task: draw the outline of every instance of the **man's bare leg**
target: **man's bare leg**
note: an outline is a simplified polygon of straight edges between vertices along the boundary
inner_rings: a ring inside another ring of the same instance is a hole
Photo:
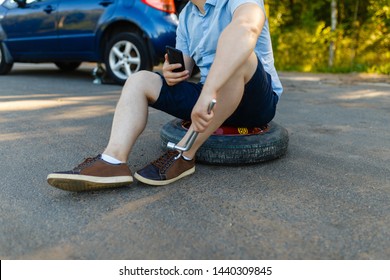
[[[148,116],[148,103],[154,103],[158,98],[162,84],[161,77],[153,72],[141,71],[129,77],[123,89],[115,111],[109,142],[104,152],[104,154],[111,156],[123,162],[127,162],[129,154],[138,137],[143,131],[146,125]]]
[[[124,87],[119,101],[118,102],[113,122],[110,141],[103,154],[116,158],[123,163],[105,161],[100,155],[92,158],[87,159],[73,169],[68,171],[55,172],[48,175],[47,180],[50,185],[68,191],[83,191],[126,186],[133,182],[133,177],[131,171],[126,163],[130,152],[137,138],[142,132],[146,126],[148,111],[148,102],[155,102],[159,95],[162,84],[160,76],[151,72],[141,71],[131,76]]]

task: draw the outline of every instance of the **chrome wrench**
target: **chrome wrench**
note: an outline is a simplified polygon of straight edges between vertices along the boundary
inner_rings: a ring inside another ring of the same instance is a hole
[[[184,146],[179,146],[176,144],[172,142],[168,142],[167,147],[169,149],[173,150],[177,150],[179,153],[178,157],[180,157],[181,156],[183,152],[190,150],[198,135],[198,132],[192,131]],[[210,104],[208,108],[208,113],[210,114],[217,101],[214,99],[213,99]]]

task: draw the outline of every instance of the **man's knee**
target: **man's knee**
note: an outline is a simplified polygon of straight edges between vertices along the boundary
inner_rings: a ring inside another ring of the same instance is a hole
[[[129,84],[134,87],[135,86],[142,86],[147,87],[152,84],[152,85],[157,82],[158,82],[159,75],[153,72],[145,70],[141,70],[129,76],[126,82],[125,86],[129,85]],[[147,81],[149,82],[144,82]]]
[[[255,53],[253,51],[252,53],[245,64],[244,62],[243,75],[243,76],[245,84],[251,79],[256,71],[258,64],[258,59]]]
[[[258,61],[257,57],[255,53],[254,53],[237,69],[236,70],[233,75],[225,85],[223,86],[222,91],[236,92],[241,94],[243,91],[245,86],[251,79],[255,73],[258,65]]]
[[[161,77],[157,74],[151,71],[141,70],[129,76],[125,84],[125,92],[132,92],[136,91],[138,93],[143,93],[149,99],[154,99],[159,94],[162,84]]]

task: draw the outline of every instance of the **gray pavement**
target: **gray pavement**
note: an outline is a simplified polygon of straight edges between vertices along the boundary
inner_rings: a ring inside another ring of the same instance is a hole
[[[98,192],[72,193],[50,187],[46,182],[47,174],[54,171],[71,169],[84,158],[101,152],[108,139],[114,109],[121,87],[114,85],[94,85],[90,74],[93,65],[86,64],[79,70],[70,74],[61,73],[52,65],[17,64],[9,76],[0,76],[0,259],[390,259],[390,94],[389,77],[372,77],[353,75],[323,75],[292,73],[280,73],[285,90],[279,105],[275,121],[287,128],[290,134],[288,153],[283,158],[262,164],[236,167],[197,165],[197,172],[192,176],[165,187],[149,187],[136,182],[131,187]],[[133,172],[160,154],[159,128],[172,117],[151,109],[148,126],[137,143],[129,160],[129,165]]]

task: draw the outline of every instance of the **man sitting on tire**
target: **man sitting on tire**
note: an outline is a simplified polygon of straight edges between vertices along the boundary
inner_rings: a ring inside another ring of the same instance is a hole
[[[177,35],[176,47],[184,53],[185,72],[173,72],[182,65],[170,64],[166,55],[162,76],[148,71],[137,72],[129,77],[124,87],[116,108],[109,143],[102,154],[86,160],[71,171],[51,173],[47,178],[50,185],[66,190],[75,191],[91,190],[128,185],[133,181],[131,172],[126,164],[133,145],[146,126],[149,106],[161,110],[181,119],[191,120],[192,124],[187,134],[177,145],[183,146],[188,136],[193,130],[200,133],[191,149],[180,155],[175,151],[168,151],[156,160],[134,174],[135,179],[150,185],[166,185],[195,172],[195,155],[197,150],[208,137],[221,125],[252,127],[265,125],[274,118],[277,103],[282,92],[282,87],[273,63],[273,55],[268,24],[266,18],[263,0],[192,0],[181,12]],[[187,81],[195,64],[199,67],[201,76],[200,84]],[[216,99],[217,103],[212,112],[208,113],[208,107],[212,99]]]

